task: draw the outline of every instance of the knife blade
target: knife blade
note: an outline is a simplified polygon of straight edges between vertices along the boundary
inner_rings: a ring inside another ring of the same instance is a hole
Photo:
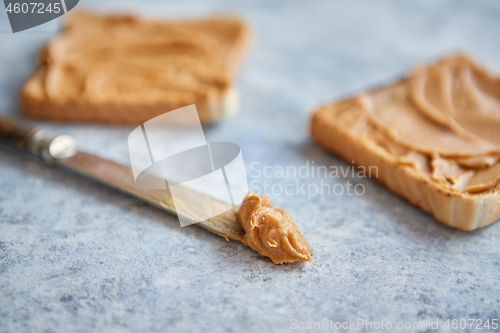
[[[17,121],[0,116],[0,139],[24,152],[38,157],[47,164],[61,167],[71,170],[88,178],[106,185],[125,193],[174,215],[180,215],[184,218],[193,221],[198,221],[194,212],[188,208],[203,202],[211,206],[217,206],[225,204],[217,199],[201,193],[185,188],[189,195],[188,202],[174,203],[168,187],[162,190],[154,190],[141,188],[136,184],[130,167],[96,156],[76,150],[75,140],[66,135],[51,137],[42,130],[34,128]],[[238,221],[238,214],[239,207],[234,207],[224,213],[194,224],[218,235],[240,241],[243,239],[244,232]],[[153,175],[144,175],[153,181],[157,181]]]

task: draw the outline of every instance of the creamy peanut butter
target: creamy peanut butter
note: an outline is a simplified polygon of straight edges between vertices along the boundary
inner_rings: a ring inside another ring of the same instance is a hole
[[[356,98],[357,107],[342,115],[337,121],[351,128],[360,139],[375,143],[396,158],[399,164],[413,166],[417,171],[427,175],[429,179],[438,183],[457,193],[485,193],[498,190],[500,179],[500,83],[493,75],[466,56],[461,55],[445,59],[433,65],[418,67],[410,77],[396,84],[389,89],[382,89]]]
[[[307,241],[293,221],[291,215],[284,210],[274,207],[266,195],[260,197],[254,193],[250,192],[245,199],[239,211],[239,220],[241,225],[245,231],[242,241],[254,250],[265,256],[269,257],[275,264],[279,264],[287,262],[306,261],[312,260],[312,251]]]
[[[152,105],[168,102],[175,105],[185,105],[191,103],[200,103],[220,98],[226,94],[231,86],[233,77],[242,47],[237,45],[246,28],[241,21],[227,17],[208,18],[203,20],[159,22],[145,20],[130,16],[104,16],[83,12],[73,13],[66,23],[66,28],[62,35],[50,42],[42,55],[42,62],[47,64],[43,87],[50,98],[64,100],[77,98],[88,100],[94,103],[116,102],[117,98],[124,103],[136,103],[145,99]]]

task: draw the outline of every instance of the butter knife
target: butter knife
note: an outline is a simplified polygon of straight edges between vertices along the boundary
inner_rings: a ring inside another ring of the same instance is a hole
[[[168,189],[158,190],[145,189],[137,186],[134,180],[131,168],[84,152],[78,151],[74,139],[67,135],[51,136],[41,129],[27,125],[17,120],[0,116],[0,141],[9,146],[14,147],[26,154],[37,157],[47,165],[69,169],[91,179],[109,186],[137,198],[154,206],[177,216],[177,213],[172,198]],[[237,214],[240,207],[234,207],[224,213],[195,224],[211,232],[229,239],[242,241],[244,232],[239,223]],[[223,205],[221,201],[198,192],[185,189],[192,192],[192,202],[183,203],[182,217],[189,220],[198,221],[189,210],[190,205],[196,204],[196,200],[202,198],[214,206]],[[146,175],[153,180],[154,176]]]

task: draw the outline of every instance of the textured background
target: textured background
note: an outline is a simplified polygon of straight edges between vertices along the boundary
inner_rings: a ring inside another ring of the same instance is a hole
[[[291,319],[306,321],[365,319],[376,322],[440,321],[440,331],[446,319],[500,319],[500,223],[469,233],[442,226],[428,215],[368,179],[347,179],[366,188],[365,196],[287,196],[269,195],[276,205],[289,210],[314,249],[314,262],[277,266],[241,244],[218,237],[195,226],[180,228],[176,218],[120,193],[70,173],[52,169],[0,149],[0,331],[80,332],[101,331],[184,331],[188,332],[289,331]],[[456,51],[467,51],[498,72],[500,68],[500,3],[496,1],[310,1],[136,1],[100,1],[82,0],[77,8],[140,8],[140,12],[152,15],[178,17],[225,11],[236,12],[252,22],[255,38],[239,77],[242,105],[240,114],[204,129],[209,140],[235,142],[241,146],[251,182],[256,179],[249,165],[258,161],[263,166],[301,166],[314,161],[315,165],[348,167],[344,161],[317,148],[308,137],[308,120],[313,109],[319,105],[401,77],[417,62],[430,61]],[[35,66],[37,51],[56,29],[46,32],[0,33],[0,111],[18,116],[18,91]],[[126,140],[131,128],[62,124],[38,123],[53,132],[73,134],[82,149],[128,164]],[[320,179],[296,179],[291,177],[266,179],[271,184],[319,183]],[[347,183],[345,179],[324,178],[329,185]]]

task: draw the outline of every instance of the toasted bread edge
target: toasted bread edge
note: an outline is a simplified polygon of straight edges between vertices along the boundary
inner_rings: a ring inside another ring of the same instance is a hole
[[[334,108],[353,99],[351,98],[334,104],[321,107],[314,112],[310,125],[310,130],[312,137],[316,143],[327,150],[335,153],[358,166],[362,166],[367,169],[371,166],[377,166],[378,170],[377,180],[391,190],[415,205],[432,214],[437,220],[446,225],[468,231],[487,226],[500,218],[500,195],[494,193],[473,195],[468,193],[457,194],[444,186],[430,180],[424,175],[410,166],[401,165],[385,151],[376,146],[375,143],[358,140],[347,128],[337,125],[325,115]]]

